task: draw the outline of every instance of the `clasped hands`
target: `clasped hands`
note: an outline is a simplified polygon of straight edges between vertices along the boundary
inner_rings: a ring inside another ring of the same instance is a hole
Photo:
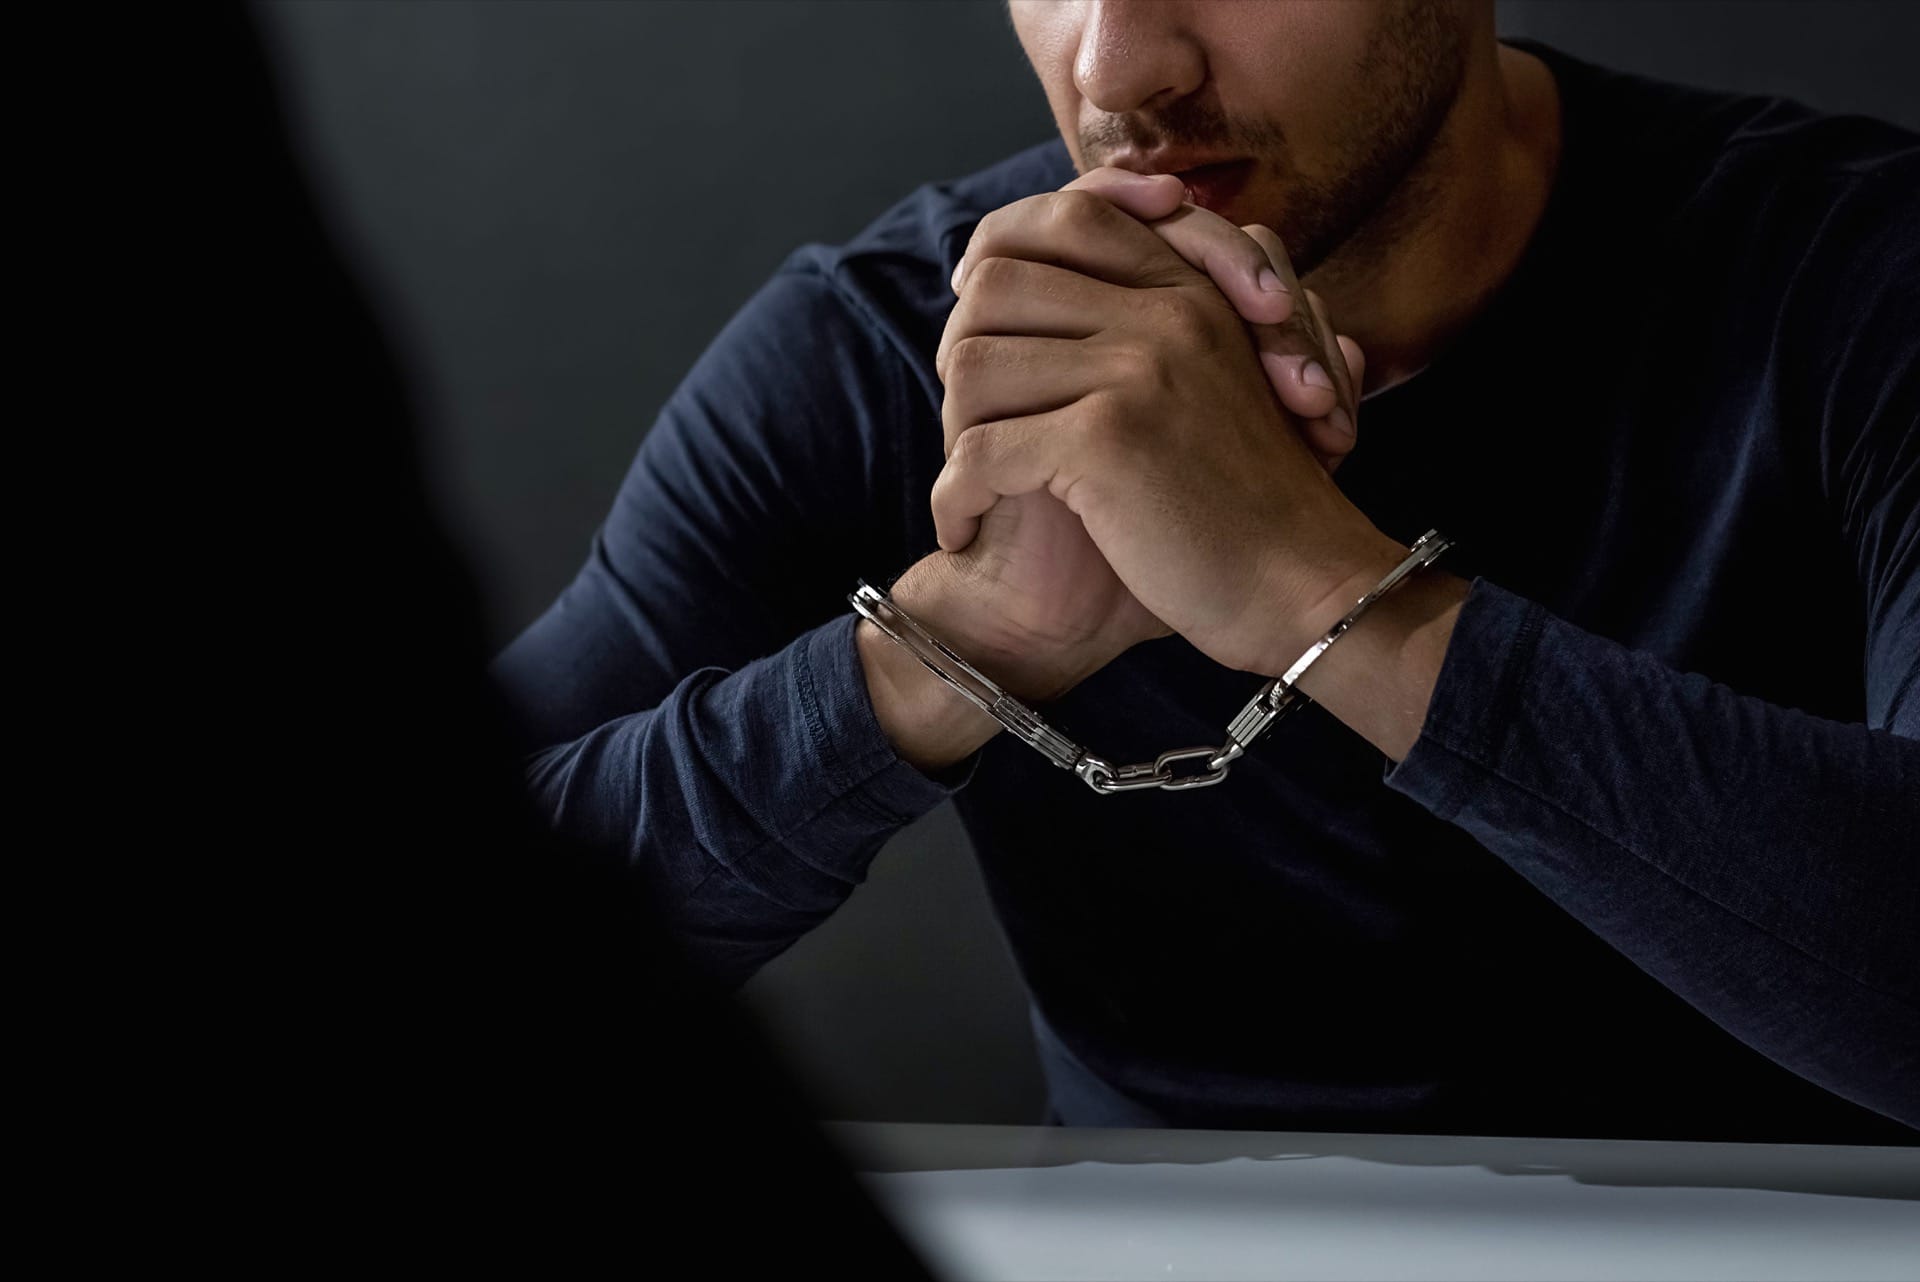
[[[1351,339],[1335,336],[1320,300],[1299,286],[1278,237],[1262,225],[1239,226],[1184,200],[1180,180],[1101,167],[1060,189],[1017,201],[982,218],[952,278],[958,298],[937,351],[947,461],[932,489],[931,506],[941,549],[996,561],[996,573],[1018,575],[1084,604],[1073,631],[1117,653],[1131,644],[1176,632],[1217,662],[1247,672],[1278,674],[1349,605],[1351,585],[1385,573],[1406,550],[1376,529],[1330,479],[1354,442],[1362,353]]]

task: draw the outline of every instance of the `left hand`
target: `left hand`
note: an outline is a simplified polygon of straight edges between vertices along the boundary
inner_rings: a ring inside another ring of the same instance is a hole
[[[1120,580],[1145,608],[1218,662],[1249,672],[1276,673],[1310,642],[1328,595],[1401,553],[1336,487],[1279,404],[1241,316],[1208,276],[1188,264],[1156,231],[1093,192],[1065,191],[1032,195],[983,218],[966,253],[970,266],[935,360],[944,383],[973,379],[975,401],[992,400],[997,413],[959,432],[931,495],[940,546],[951,552],[967,547],[985,513],[1002,497],[1047,490],[1076,514]]]
[[[1335,332],[1321,298],[1298,282],[1279,236],[1263,224],[1236,226],[1218,214],[1184,200],[1184,189],[1174,174],[1145,175],[1105,165],[1088,171],[1059,189],[1093,191],[1148,225],[1192,267],[1206,274],[1246,322],[1271,385],[1311,449],[1330,473],[1337,470],[1356,445],[1357,414],[1364,375],[1364,355],[1355,339]],[[953,271],[953,290],[957,296],[977,250],[971,241]],[[1273,272],[1282,288],[1275,290],[1261,281],[1262,272]],[[957,430],[951,419],[946,425],[949,449]]]

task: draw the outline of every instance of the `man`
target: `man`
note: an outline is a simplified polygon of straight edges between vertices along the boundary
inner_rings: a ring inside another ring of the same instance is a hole
[[[843,903],[886,838],[949,796],[963,819],[1031,997],[1053,1120],[1071,1123],[1909,1143],[1920,1123],[1920,682],[1920,139],[1886,123],[1616,74],[1530,40],[1496,42],[1490,2],[1156,3],[1013,3],[1011,17],[1062,135],[961,180],[922,187],[843,247],[802,246],[715,339],[659,414],[576,580],[494,665],[525,724],[532,794],[558,829],[627,853],[708,975],[732,987]],[[1300,682],[1314,702],[1259,741],[1215,787],[1100,795],[1047,763],[846,606],[860,576],[1065,733],[1116,763],[1224,740],[1226,722],[1432,529],[1456,546],[1380,601]]]

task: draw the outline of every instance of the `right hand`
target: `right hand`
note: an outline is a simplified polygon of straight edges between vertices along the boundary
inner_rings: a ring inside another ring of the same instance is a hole
[[[1058,694],[1140,642],[1172,635],[1172,629],[1146,610],[1116,576],[1074,512],[1045,489],[1001,498],[981,519],[978,533],[962,551],[931,556],[952,587],[982,607],[970,631],[988,629],[990,655],[1026,654],[1046,669],[1023,668],[1020,681],[1029,688]],[[1092,191],[1153,226],[1186,261],[1206,272],[1247,321],[1270,382],[1315,456],[1332,473],[1352,448],[1355,437],[1336,417],[1356,405],[1363,371],[1361,349],[1345,335],[1329,346],[1326,312],[1310,291],[1301,290],[1277,237],[1264,227],[1237,228],[1215,214],[1182,202],[1183,189],[1176,179],[1147,180],[1103,167],[1061,189]],[[1053,405],[1011,405],[983,378],[975,388],[962,370],[944,371],[943,426],[948,444],[973,424],[1045,411]],[[1318,353],[1338,386],[1328,390],[1305,382],[1301,373],[1310,355]],[[1267,295],[1253,283],[1259,268],[1271,263],[1293,294]],[[1311,310],[1290,306],[1291,299],[1305,295]],[[994,668],[981,661],[981,670],[1000,678]]]

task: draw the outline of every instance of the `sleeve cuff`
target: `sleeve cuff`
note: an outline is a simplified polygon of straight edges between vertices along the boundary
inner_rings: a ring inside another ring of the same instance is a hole
[[[913,822],[967,784],[977,771],[984,747],[931,775],[901,757],[877,719],[856,645],[855,629],[862,616],[850,609],[814,630],[803,641],[795,671],[801,702],[835,794],[855,795],[891,822]]]
[[[1480,577],[1474,577],[1458,614],[1419,735],[1403,759],[1383,764],[1383,782],[1420,803],[1441,819],[1451,821],[1466,798],[1466,787],[1498,768],[1521,689],[1547,619],[1545,607]]]

